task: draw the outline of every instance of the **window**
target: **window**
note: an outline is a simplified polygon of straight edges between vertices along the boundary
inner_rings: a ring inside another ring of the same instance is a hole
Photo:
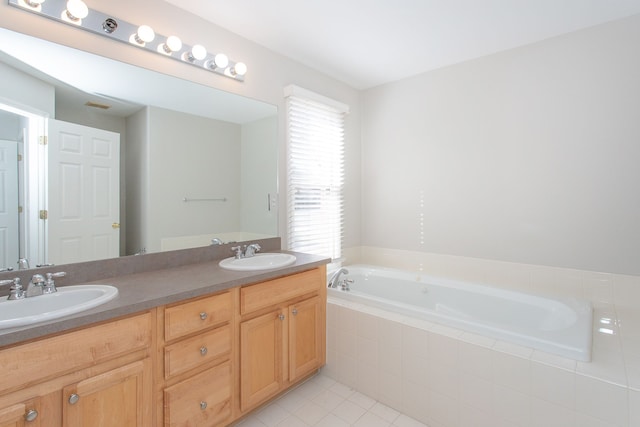
[[[344,117],[348,110],[348,106],[296,86],[289,86],[284,90],[287,101],[287,188],[288,210],[288,242],[291,250],[331,257],[332,262],[341,262],[344,222]]]

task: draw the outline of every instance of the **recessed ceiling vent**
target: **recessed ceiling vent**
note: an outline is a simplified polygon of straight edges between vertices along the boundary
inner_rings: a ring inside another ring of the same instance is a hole
[[[99,103],[91,101],[89,101],[85,103],[86,106],[106,110],[110,108],[111,108],[111,106],[106,104]]]

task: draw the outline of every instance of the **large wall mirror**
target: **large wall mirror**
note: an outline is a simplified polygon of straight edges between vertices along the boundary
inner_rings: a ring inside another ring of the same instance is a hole
[[[0,268],[17,268],[19,259],[26,258],[32,267],[45,264],[62,264],[144,253],[210,245],[214,241],[243,241],[277,236],[277,110],[275,106],[63,46],[0,28],[0,237]]]

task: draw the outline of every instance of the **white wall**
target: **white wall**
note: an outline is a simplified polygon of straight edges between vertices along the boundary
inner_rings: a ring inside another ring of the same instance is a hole
[[[150,0],[95,0],[88,6],[134,23],[151,25],[158,33],[168,35],[174,33],[180,36],[184,42],[191,45],[200,42],[211,50],[223,49],[232,60],[245,62],[249,69],[244,83],[240,83],[139,49],[73,28],[11,7],[5,2],[0,4],[0,26],[17,31],[169,74],[276,105],[279,111],[278,136],[280,165],[285,163],[285,125],[283,88],[290,84],[295,84],[350,105],[351,112],[346,121],[346,155],[349,162],[347,188],[347,225],[346,242],[350,247],[359,244],[360,184],[360,134],[359,93],[346,85],[316,71],[275,53],[162,1]],[[286,202],[283,196],[279,202],[279,230],[286,248],[286,220],[285,216]],[[284,168],[280,168],[279,174],[280,192],[283,193],[285,178]]]
[[[149,154],[148,159],[149,180],[143,193],[147,193],[147,215],[142,226],[147,228],[147,237],[146,249],[151,252],[161,251],[160,241],[164,238],[195,235],[240,229],[240,125],[152,107],[148,107],[149,124],[148,131]],[[183,202],[184,197],[195,199],[226,198],[227,202]],[[162,215],[154,214],[162,211]]]
[[[362,245],[628,274],[640,274],[640,77],[640,15],[524,47],[431,72],[366,91],[363,95],[363,184]]]
[[[277,175],[277,166],[278,162],[277,149],[278,145],[277,136],[277,117],[270,117],[241,125],[241,132],[241,204],[241,231],[259,233],[273,236],[277,235],[277,205],[274,210],[269,207],[269,195],[277,198],[278,189],[276,180],[269,180],[264,178]]]
[[[148,216],[149,194],[147,190],[149,183],[149,168],[147,160],[150,154],[150,145],[148,137],[149,119],[148,108],[145,108],[126,118],[126,131],[129,142],[121,149],[127,162],[124,165],[126,181],[125,203],[127,207],[125,221],[127,228],[125,235],[125,245],[121,247],[121,253],[124,249],[125,255],[132,255],[144,249],[148,238],[147,228],[145,220]],[[121,162],[121,171],[123,166]]]
[[[0,102],[7,102],[11,105],[29,112],[42,114],[50,117],[54,117],[55,109],[55,98],[54,87],[44,82],[30,76],[3,63],[0,64]]]

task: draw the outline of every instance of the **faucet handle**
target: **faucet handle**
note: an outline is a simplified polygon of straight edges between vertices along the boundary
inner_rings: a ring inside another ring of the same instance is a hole
[[[17,284],[18,283],[20,282],[20,279],[16,277],[17,278],[12,279],[0,280],[0,286],[2,286],[10,284],[15,284],[17,280]]]
[[[51,280],[52,278],[56,278],[65,277],[67,273],[65,272],[58,272],[56,273],[46,273],[47,280]]]
[[[21,284],[21,278],[17,277],[11,280],[4,280],[0,281],[0,285],[5,285],[11,283],[12,285],[10,288],[10,293],[6,300],[16,300],[25,298],[25,293]]]
[[[242,251],[243,249],[241,245],[237,245],[239,246],[231,247],[231,250],[235,252],[235,258],[238,259],[239,259],[243,257],[243,253]]]
[[[58,272],[56,273],[46,273],[47,278],[45,282],[43,293],[48,294],[49,294],[57,292],[57,290],[53,278],[57,278],[66,276],[66,272]]]

